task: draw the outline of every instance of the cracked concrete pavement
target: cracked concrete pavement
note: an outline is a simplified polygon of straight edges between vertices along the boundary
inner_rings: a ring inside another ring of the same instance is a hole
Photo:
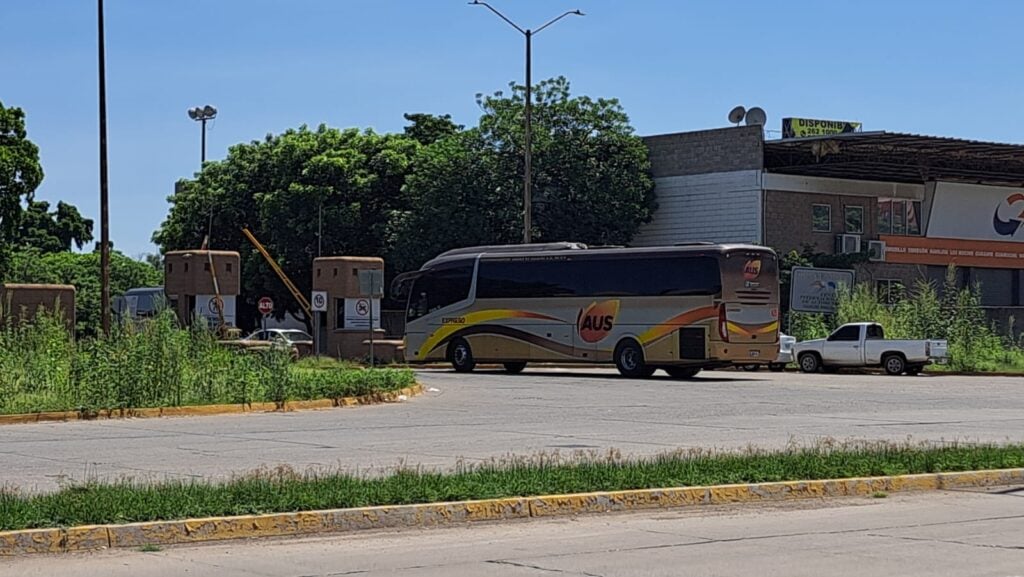
[[[73,573],[77,577],[160,577],[185,574],[199,577],[267,576],[284,577],[333,577],[345,575],[414,577],[507,576],[557,575],[599,577],[755,574],[768,577],[895,575],[921,577],[965,575],[999,577],[1024,576],[1024,489],[1005,488],[986,491],[951,491],[892,495],[887,498],[856,498],[763,505],[711,506],[683,510],[582,516],[573,518],[403,531],[384,531],[303,539],[247,541],[165,549],[152,552],[123,550],[84,554],[14,558],[0,561],[0,576],[34,577]]]
[[[484,371],[466,375],[443,371],[420,371],[419,378],[429,392],[402,403],[306,412],[13,425],[0,427],[0,483],[30,491],[50,491],[67,481],[129,477],[145,480],[176,478],[223,478],[259,467],[334,468],[376,474],[400,464],[447,468],[461,460],[472,461],[541,452],[605,451],[615,449],[626,455],[646,455],[678,449],[703,448],[783,447],[790,443],[812,443],[824,438],[880,440],[956,441],[1024,441],[1024,378],[774,374],[724,371],[703,373],[694,381],[677,381],[662,377],[635,380],[618,378],[613,371],[588,369],[562,370],[528,368],[521,376]]]

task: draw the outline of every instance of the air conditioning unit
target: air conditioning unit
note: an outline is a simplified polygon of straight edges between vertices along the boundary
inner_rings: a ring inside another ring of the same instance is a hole
[[[854,234],[842,234],[836,236],[836,253],[841,254],[854,254],[860,252],[861,244],[861,236]]]
[[[874,262],[885,262],[886,243],[884,241],[876,240],[868,241],[869,261]]]

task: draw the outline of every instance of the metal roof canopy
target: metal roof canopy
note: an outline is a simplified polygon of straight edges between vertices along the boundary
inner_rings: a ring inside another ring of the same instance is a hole
[[[916,183],[939,180],[1024,187],[1024,145],[985,142],[953,138],[886,132],[862,132],[858,133],[764,141],[765,169],[769,172],[798,175],[865,180]]]

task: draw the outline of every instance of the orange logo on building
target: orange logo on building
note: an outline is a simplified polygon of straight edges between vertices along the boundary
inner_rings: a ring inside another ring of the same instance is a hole
[[[619,308],[619,300],[611,300],[598,303],[594,302],[579,312],[577,323],[578,334],[583,341],[589,343],[596,343],[607,337],[614,326]]]
[[[750,281],[757,279],[760,275],[762,263],[760,258],[756,259],[752,259],[747,261],[744,267],[743,274],[745,280]]]

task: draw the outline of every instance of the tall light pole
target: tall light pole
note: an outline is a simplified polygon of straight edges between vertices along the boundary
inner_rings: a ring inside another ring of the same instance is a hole
[[[105,63],[104,19],[103,0],[97,0],[98,16],[98,65],[99,87],[99,119],[100,218],[101,297],[101,325],[104,336],[110,336],[110,267],[108,170],[107,155],[107,141]]]
[[[526,43],[525,98],[525,118],[524,181],[524,230],[523,243],[528,245],[531,241],[532,194],[531,173],[532,131],[532,103],[531,92],[532,88],[531,67],[531,41],[533,36],[565,17],[570,15],[585,16],[580,10],[568,11],[552,19],[535,30],[523,29],[497,10],[485,2],[474,0],[468,4],[484,6],[519,32],[524,35]]]
[[[207,105],[203,107],[196,107],[188,109],[188,115],[192,120],[201,122],[202,126],[201,147],[201,166],[205,164],[206,154],[206,125],[207,121],[215,118],[217,114],[217,109],[213,106]]]

